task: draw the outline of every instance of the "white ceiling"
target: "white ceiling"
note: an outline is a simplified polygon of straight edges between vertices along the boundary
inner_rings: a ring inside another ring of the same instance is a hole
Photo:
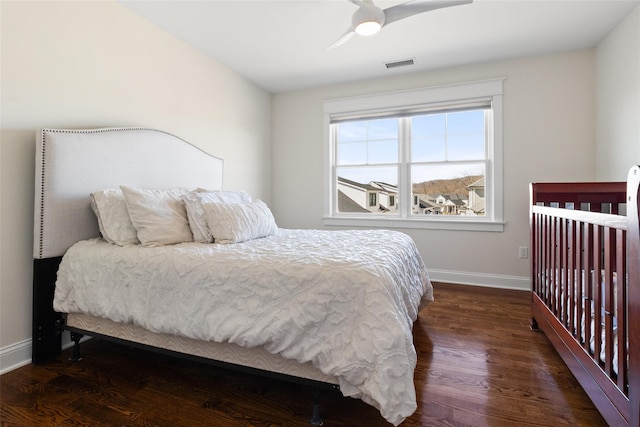
[[[356,6],[346,0],[188,0],[134,1],[121,0],[121,4],[271,92],[281,92],[323,85],[502,59],[581,49],[593,47],[633,9],[640,4],[640,0],[477,0],[470,4],[440,9],[414,16],[385,27],[379,34],[366,38],[355,36],[346,44],[328,51],[324,50],[348,29]],[[383,63],[414,58],[415,65],[387,70]],[[374,3],[383,9],[403,2],[379,0]]]

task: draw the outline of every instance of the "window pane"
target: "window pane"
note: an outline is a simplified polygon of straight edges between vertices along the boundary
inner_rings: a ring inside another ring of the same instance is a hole
[[[337,212],[342,213],[359,213],[396,214],[397,210],[398,197],[397,190],[398,168],[394,166],[374,167],[337,167]]]
[[[398,120],[394,118],[384,119],[374,120],[368,121],[369,125],[368,139],[397,139],[398,135]]]
[[[483,160],[485,157],[485,146],[484,133],[480,134],[474,134],[452,135],[447,138],[447,160],[453,161],[460,160]]]
[[[413,137],[411,147],[411,160],[414,162],[443,161],[447,158],[446,157],[445,145],[446,141],[444,136],[440,137],[419,138]]]
[[[337,165],[356,165],[398,163],[398,119],[391,119],[369,120],[353,122],[338,123]]]
[[[417,116],[411,118],[411,160],[414,162],[437,161],[444,161],[446,158],[446,118],[445,114],[433,114],[429,115]]]
[[[484,110],[473,110],[469,111],[466,111],[447,114],[447,132],[451,134],[456,133],[484,133]]]
[[[374,141],[369,143],[368,162],[370,164],[393,163],[398,163],[398,143],[397,138],[393,140]]]
[[[343,165],[366,164],[367,160],[367,146],[366,142],[350,142],[348,143],[340,143],[337,148],[338,154],[337,165]]]
[[[412,129],[412,135],[415,137],[444,136],[446,132],[446,125],[445,114],[431,114],[433,115],[413,116],[411,125]]]
[[[472,164],[422,165],[412,165],[411,170],[412,196],[412,215],[452,215],[485,216],[485,163],[474,163]]]
[[[367,134],[367,126],[366,122],[346,122],[338,125],[338,142],[361,141],[366,140]]]
[[[485,110],[474,110],[447,114],[447,160],[451,161],[462,160],[481,160],[485,158]]]

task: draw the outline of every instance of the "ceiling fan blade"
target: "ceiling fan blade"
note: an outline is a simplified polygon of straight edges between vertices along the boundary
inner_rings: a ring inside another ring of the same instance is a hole
[[[384,26],[388,25],[399,20],[418,14],[436,9],[465,4],[472,3],[473,0],[413,0],[401,4],[384,9],[385,19]]]
[[[334,48],[339,46],[347,42],[355,34],[354,30],[351,28],[346,32],[339,38],[333,43],[324,50],[327,51]]]

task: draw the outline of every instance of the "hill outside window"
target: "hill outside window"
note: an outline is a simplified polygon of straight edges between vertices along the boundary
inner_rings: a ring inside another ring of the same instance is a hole
[[[325,224],[332,225],[496,231],[503,231],[502,184],[502,79],[496,79],[409,91],[335,100],[325,102],[326,154]]]

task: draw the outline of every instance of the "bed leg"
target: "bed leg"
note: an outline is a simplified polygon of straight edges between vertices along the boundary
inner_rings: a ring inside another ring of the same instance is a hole
[[[74,343],[73,350],[73,355],[68,359],[71,361],[78,362],[82,360],[81,354],[80,351],[80,341],[83,336],[84,335],[72,332],[71,334],[71,338]]]
[[[539,327],[537,322],[535,318],[533,317],[531,317],[530,322],[530,326],[531,330],[536,331],[536,332],[539,331]]]
[[[320,414],[320,407],[319,398],[320,392],[318,388],[314,386],[313,391],[313,400],[312,415],[310,421],[310,426],[323,426],[323,420]]]
[[[61,326],[64,322],[61,314],[54,311],[52,302],[54,297],[56,274],[61,257],[55,258],[35,259],[33,263],[33,290],[32,313],[32,334],[33,338],[32,359],[33,363],[40,364],[56,359],[60,355],[62,346],[61,335]]]

